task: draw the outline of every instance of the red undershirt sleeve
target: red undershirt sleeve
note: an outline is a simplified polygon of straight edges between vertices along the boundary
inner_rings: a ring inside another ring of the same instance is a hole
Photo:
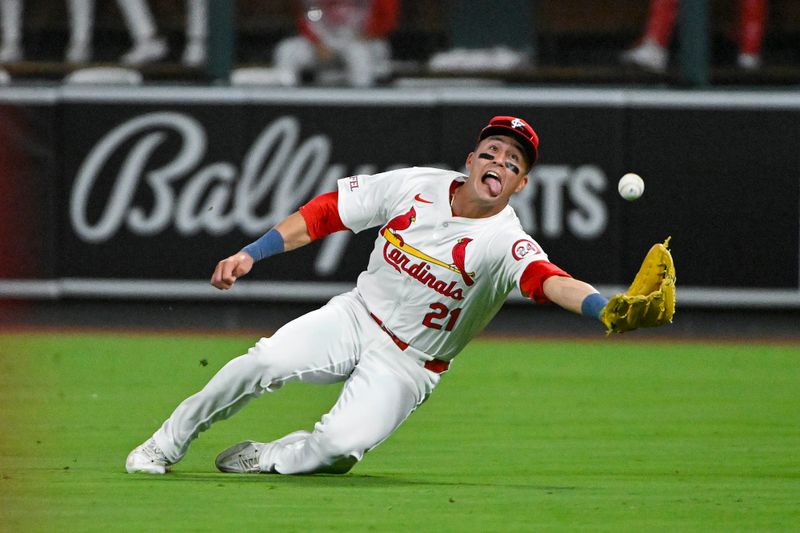
[[[543,288],[544,281],[552,276],[573,277],[557,266],[545,260],[535,261],[528,265],[521,276],[519,284],[521,292],[538,303],[548,303],[549,299],[545,296]]]
[[[316,240],[335,232],[348,229],[343,223],[338,211],[338,192],[330,192],[317,196],[298,209],[306,223],[308,232],[312,240]]]

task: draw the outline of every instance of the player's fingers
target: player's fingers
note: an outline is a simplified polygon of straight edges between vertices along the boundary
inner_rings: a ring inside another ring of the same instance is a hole
[[[219,265],[215,270],[213,274],[210,282],[213,287],[220,289],[226,289],[230,287],[222,281],[222,278]]]
[[[235,263],[227,259],[218,263],[212,276],[211,283],[216,288],[225,290],[231,288],[236,280],[236,276],[232,273],[235,267]]]
[[[235,267],[232,272],[234,279],[246,275],[250,271],[250,267],[243,263],[238,263]]]

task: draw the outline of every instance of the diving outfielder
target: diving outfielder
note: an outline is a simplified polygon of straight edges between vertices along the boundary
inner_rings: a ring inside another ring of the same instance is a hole
[[[211,279],[212,286],[227,290],[259,260],[302,246],[336,231],[379,228],[367,269],[359,275],[356,289],[331,299],[325,306],[285,324],[272,337],[260,339],[247,353],[228,362],[201,391],[183,401],[152,437],[128,454],[126,471],[162,474],[184,456],[192,440],[216,421],[231,416],[251,400],[291,382],[324,383],[345,382],[334,407],[310,431],[298,431],[268,443],[246,441],[221,452],[215,463],[222,472],[299,474],[304,473],[344,473],[390,435],[428,398],[457,354],[487,325],[513,289],[538,302],[552,302],[566,309],[601,320],[611,332],[670,323],[674,309],[674,270],[667,246],[658,243],[651,250],[628,293],[614,296],[610,302],[590,285],[575,279],[552,263],[536,241],[524,232],[508,198],[526,186],[530,169],[537,159],[539,137],[527,122],[517,117],[497,116],[480,133],[477,146],[466,158],[467,177],[456,171],[414,167],[372,175],[360,175],[339,179],[338,191],[317,196],[256,241],[218,264]]]

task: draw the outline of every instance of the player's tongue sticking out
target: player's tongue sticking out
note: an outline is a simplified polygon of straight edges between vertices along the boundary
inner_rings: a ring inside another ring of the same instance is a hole
[[[491,195],[495,197],[499,195],[502,189],[502,184],[497,175],[492,170],[483,175],[482,181],[488,186]]]

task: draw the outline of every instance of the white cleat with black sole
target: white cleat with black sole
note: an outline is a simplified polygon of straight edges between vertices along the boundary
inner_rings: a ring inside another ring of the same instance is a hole
[[[152,437],[130,452],[126,460],[126,469],[128,473],[165,474],[168,470],[171,463],[166,458],[162,451],[155,442]]]
[[[259,462],[261,453],[267,444],[251,441],[246,441],[237,444],[225,450],[218,455],[215,460],[215,465],[219,471],[229,473],[259,473],[260,469]]]
[[[269,472],[269,470],[262,470],[260,466],[260,459],[265,449],[269,446],[283,445],[284,446],[300,442],[306,439],[310,433],[304,430],[300,430],[289,434],[275,441],[267,443],[263,443],[251,441],[245,441],[237,444],[225,450],[218,455],[215,460],[215,465],[219,471],[229,473],[252,473]]]

